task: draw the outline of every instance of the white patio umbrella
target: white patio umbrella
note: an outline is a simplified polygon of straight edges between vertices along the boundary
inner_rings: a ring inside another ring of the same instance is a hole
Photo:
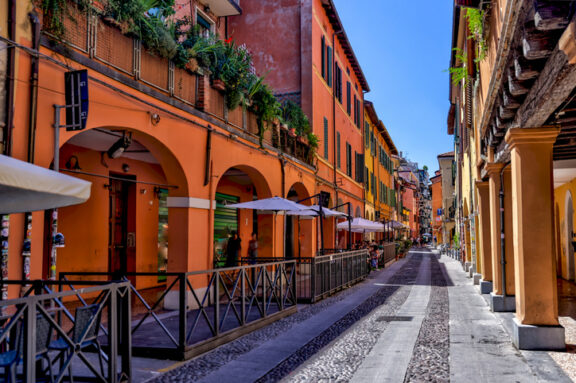
[[[320,207],[317,205],[310,206],[303,206],[307,209],[303,210],[295,210],[286,212],[287,215],[308,216],[316,216],[320,215]],[[322,207],[322,213],[324,217],[346,217],[348,214]]]
[[[240,203],[229,205],[226,206],[229,208],[236,208],[268,211],[273,212],[274,216],[273,223],[273,228],[272,230],[274,236],[275,232],[275,217],[277,212],[282,211],[295,211],[306,210],[309,206],[302,205],[290,200],[275,196],[270,198]],[[273,246],[273,258],[275,255],[275,246]]]
[[[4,155],[0,155],[0,214],[7,214],[50,209],[83,203],[90,197],[91,187],[91,182],[66,175]]]
[[[380,223],[375,222],[358,217],[357,217],[352,220],[350,227],[350,231],[358,233],[377,232],[384,231],[384,225]],[[340,230],[349,230],[349,223],[345,221],[338,224],[337,227]]]

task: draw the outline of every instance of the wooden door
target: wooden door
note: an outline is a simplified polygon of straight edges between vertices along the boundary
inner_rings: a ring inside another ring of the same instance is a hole
[[[109,271],[113,273],[116,278],[135,271],[135,255],[136,251],[135,230],[135,224],[136,220],[135,213],[135,184],[132,179],[125,177],[121,177],[127,180],[117,179],[111,179],[110,184],[109,207]],[[118,176],[114,175],[114,177],[121,178]],[[134,282],[133,278],[129,278]]]

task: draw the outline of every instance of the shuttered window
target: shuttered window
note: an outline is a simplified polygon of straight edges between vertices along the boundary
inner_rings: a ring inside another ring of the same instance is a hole
[[[364,180],[364,154],[355,152],[356,163],[355,168],[355,178],[356,182],[362,183]]]
[[[352,154],[351,145],[348,143],[346,143],[346,174],[351,177],[352,175]]]
[[[336,139],[336,151],[337,157],[337,168],[341,168],[341,137],[339,132],[337,132]]]
[[[324,117],[324,121],[323,119],[324,125],[324,138],[323,136],[324,142],[324,155],[325,159],[328,159],[328,150],[329,146],[328,139],[328,122],[327,118]]]
[[[327,75],[326,79],[328,86],[332,86],[333,56],[333,52],[332,47],[328,46],[326,50],[327,51],[326,56],[326,71]]]
[[[351,96],[351,84],[348,80],[346,85],[347,101],[347,111],[348,115],[351,115],[351,101],[352,103]]]
[[[325,80],[326,78],[326,47],[325,38],[326,37],[322,36],[321,41],[321,70],[322,76]]]

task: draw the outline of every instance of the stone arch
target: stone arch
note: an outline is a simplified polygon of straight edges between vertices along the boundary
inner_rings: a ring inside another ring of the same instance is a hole
[[[167,207],[168,198],[188,196],[189,184],[186,173],[176,154],[160,139],[137,129],[117,126],[101,126],[76,132],[60,144],[60,159],[59,164],[61,171],[91,181],[93,185],[90,198],[86,203],[60,209],[59,228],[67,237],[67,247],[59,250],[57,269],[61,271],[156,272],[167,271],[171,262],[179,263],[188,256],[188,227],[190,223],[188,217]],[[126,150],[117,157],[112,159],[106,152],[125,135],[131,138]],[[158,278],[138,277],[131,280],[139,288],[153,287],[159,282]],[[76,223],[82,221],[90,222],[90,230]],[[80,261],[76,255],[80,253],[89,255]],[[150,238],[158,239],[155,244],[150,243]]]
[[[284,247],[284,253],[286,258],[303,257],[309,257],[313,256],[314,243],[316,220],[305,217],[287,215],[285,220]],[[316,204],[316,198],[308,199],[311,195],[305,185],[301,182],[296,182],[288,189],[286,197],[287,199],[295,201],[307,200],[300,202],[304,205],[312,205]]]
[[[215,185],[212,198],[216,203],[213,220],[213,255],[216,266],[226,266],[226,247],[229,238],[234,231],[238,233],[241,240],[241,250],[235,263],[248,256],[248,244],[253,232],[258,236],[258,257],[270,257],[274,254],[273,249],[276,244],[274,233],[282,231],[282,226],[278,224],[280,220],[274,214],[245,209],[234,209],[226,207],[227,205],[272,197],[271,188],[265,176],[258,170],[251,166],[243,164],[238,164],[228,168],[219,175],[217,184]]]

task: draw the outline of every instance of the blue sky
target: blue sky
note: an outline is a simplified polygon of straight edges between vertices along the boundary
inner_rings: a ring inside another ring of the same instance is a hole
[[[411,160],[429,166],[431,176],[438,168],[437,155],[452,150],[452,136],[447,135],[447,115],[449,107],[448,95],[449,77],[445,70],[449,67],[453,0],[424,1],[386,0],[334,0],[345,29],[371,89],[364,98],[373,102],[380,118],[386,126],[399,151],[406,153]]]

